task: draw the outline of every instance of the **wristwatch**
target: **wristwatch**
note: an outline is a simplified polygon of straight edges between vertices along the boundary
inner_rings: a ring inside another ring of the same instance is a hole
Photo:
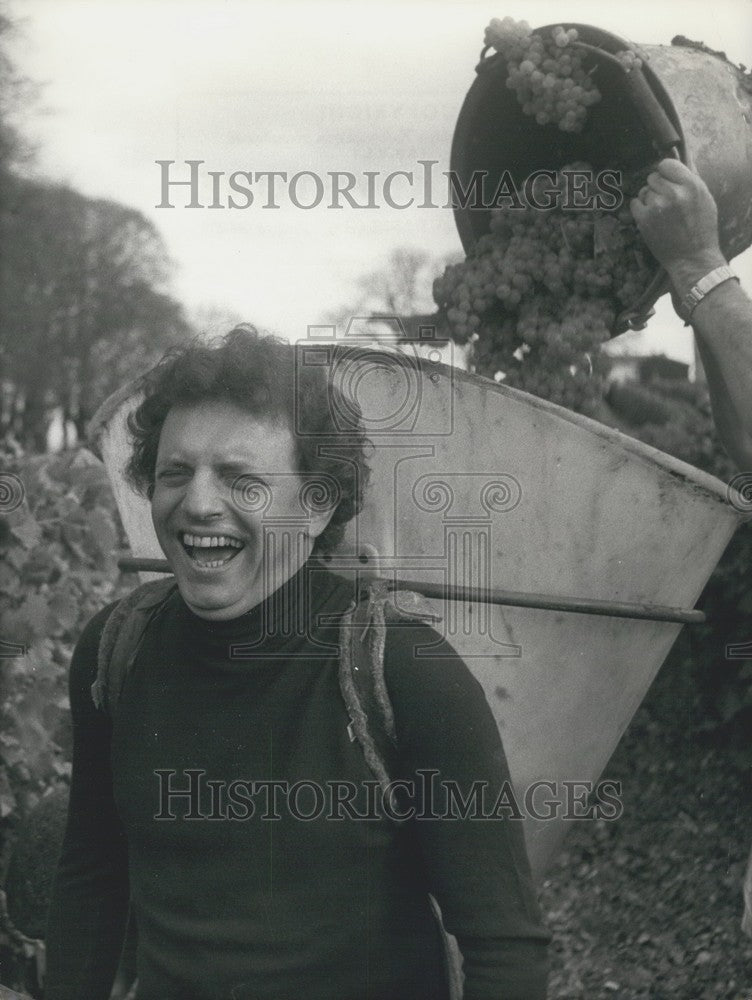
[[[737,276],[728,265],[721,265],[712,270],[700,279],[681,300],[681,310],[685,321],[689,320],[693,311],[706,295],[717,286],[731,279],[739,280]]]

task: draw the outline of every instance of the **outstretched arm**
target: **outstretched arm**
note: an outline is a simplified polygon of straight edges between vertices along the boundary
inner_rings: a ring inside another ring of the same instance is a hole
[[[648,247],[667,272],[671,282],[674,307],[682,319],[688,319],[680,304],[697,282],[718,267],[727,264],[719,245],[717,210],[714,200],[702,178],[678,160],[666,159],[659,163],[636,199],[631,202],[632,215]],[[731,458],[743,469],[752,469],[752,302],[736,279],[715,286],[693,309],[689,320],[695,332],[699,353],[706,373],[714,418],[720,439]]]

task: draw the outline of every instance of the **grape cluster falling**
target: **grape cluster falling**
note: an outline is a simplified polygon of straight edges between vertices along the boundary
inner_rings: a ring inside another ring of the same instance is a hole
[[[506,16],[503,20],[493,19],[485,31],[485,44],[497,50],[505,60],[508,72],[507,87],[513,90],[524,113],[534,117],[539,125],[556,124],[563,131],[575,133],[581,131],[587,116],[588,108],[601,101],[600,91],[584,67],[582,54],[577,50],[578,31],[573,28],[555,27],[550,36],[533,33],[527,21],[517,22]]]
[[[448,266],[433,284],[434,299],[444,313],[456,342],[473,344],[472,360],[477,372],[591,415],[603,394],[606,363],[598,354],[599,345],[610,338],[610,330],[617,313],[637,299],[652,277],[652,260],[634,224],[626,204],[617,210],[553,208],[545,211],[527,206],[492,209],[489,233],[480,237],[464,262]],[[558,171],[553,189],[565,190],[565,171],[587,171],[589,165],[577,162]]]

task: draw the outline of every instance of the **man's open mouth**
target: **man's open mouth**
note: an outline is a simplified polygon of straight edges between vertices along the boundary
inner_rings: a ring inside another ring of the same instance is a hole
[[[244,548],[244,544],[240,539],[226,535],[196,535],[182,532],[179,537],[185,551],[196,564],[204,568],[218,568],[227,564]]]

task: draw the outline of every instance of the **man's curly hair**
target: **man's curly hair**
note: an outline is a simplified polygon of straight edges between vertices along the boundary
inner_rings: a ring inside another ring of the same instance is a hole
[[[349,398],[345,401],[330,376],[329,365],[300,365],[298,348],[276,336],[260,333],[249,324],[235,327],[224,338],[210,342],[195,340],[168,352],[162,360],[138,381],[145,398],[127,419],[133,450],[125,469],[126,479],[139,494],[151,499],[154,489],[156,461],[161,430],[170,408],[212,400],[228,401],[264,420],[285,422],[293,433],[299,474],[331,476],[337,484],[338,502],[326,528],[315,541],[313,553],[330,553],[341,541],[347,523],[361,510],[370,472],[365,456],[370,443],[364,433],[360,408]]]

